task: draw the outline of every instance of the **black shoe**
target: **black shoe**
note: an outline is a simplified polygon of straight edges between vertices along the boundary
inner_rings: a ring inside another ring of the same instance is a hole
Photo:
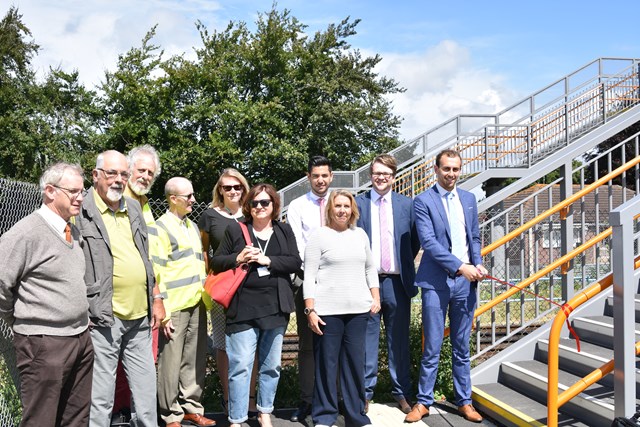
[[[311,413],[311,404],[306,402],[301,402],[299,406],[293,413],[290,418],[291,423],[292,422],[301,422],[305,420]]]
[[[113,414],[111,420],[111,426],[115,427],[130,426],[131,414],[130,409],[124,407],[121,411],[116,414]]]

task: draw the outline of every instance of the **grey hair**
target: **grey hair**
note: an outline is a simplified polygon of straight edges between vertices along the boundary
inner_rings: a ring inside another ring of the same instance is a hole
[[[127,160],[129,164],[129,172],[133,175],[133,170],[138,159],[141,154],[147,154],[151,156],[155,162],[156,168],[153,178],[154,180],[160,175],[161,171],[161,164],[159,156],[155,148],[148,144],[145,144],[134,148],[130,150],[127,156]]]
[[[106,154],[112,154],[116,153],[120,155],[122,155],[123,154],[116,150],[108,150],[101,153],[99,153],[96,159],[96,169],[100,169],[103,168],[104,164],[104,158]]]
[[[45,190],[46,185],[58,185],[65,173],[69,170],[76,173],[84,179],[84,172],[80,165],[64,162],[58,162],[47,167],[41,176],[39,182],[40,192],[44,198]]]

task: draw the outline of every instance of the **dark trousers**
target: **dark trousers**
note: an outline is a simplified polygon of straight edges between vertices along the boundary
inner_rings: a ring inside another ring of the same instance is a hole
[[[307,317],[304,313],[304,303],[302,286],[300,286],[295,297],[297,327],[297,331],[299,339],[298,362],[299,378],[300,400],[307,403],[311,403],[313,395],[314,385],[314,334],[308,326]],[[301,281],[297,276],[295,281]]]
[[[21,398],[23,409],[21,426],[52,426],[79,426],[86,427],[89,422],[94,352],[90,334],[87,330],[75,336],[58,336],[38,335],[28,336],[14,333],[14,345],[16,352],[17,367],[20,374]]]
[[[338,414],[338,397],[337,382],[338,376],[345,408],[345,427],[359,427],[372,423],[364,412],[365,400],[364,373],[364,364],[365,338],[369,313],[357,314],[320,316],[327,325],[321,326],[323,335],[314,335],[315,373],[315,382],[312,411],[312,417],[314,424],[331,425],[335,424]]]
[[[373,397],[378,375],[378,361],[381,317],[384,322],[387,342],[388,367],[392,385],[392,394],[396,400],[411,398],[411,390],[409,340],[409,334],[411,310],[411,300],[406,292],[399,275],[380,276],[381,311],[375,314],[371,313],[368,321],[366,342],[365,365],[365,376],[366,398],[370,401]]]

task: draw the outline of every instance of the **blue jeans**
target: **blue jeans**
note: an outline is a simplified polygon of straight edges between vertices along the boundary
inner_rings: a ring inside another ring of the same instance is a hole
[[[251,395],[250,382],[256,351],[258,351],[258,383],[259,391],[257,397],[257,409],[262,413],[273,413],[273,405],[279,380],[281,368],[281,354],[285,327],[266,330],[255,328],[226,335],[226,345],[229,362],[229,386],[228,419],[230,423],[243,423],[248,417],[249,396]]]

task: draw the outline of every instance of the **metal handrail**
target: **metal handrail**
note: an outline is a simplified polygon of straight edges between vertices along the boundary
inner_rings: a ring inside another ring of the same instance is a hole
[[[531,140],[537,138],[547,144],[563,140],[566,145],[577,134],[581,134],[592,128],[593,123],[602,124],[611,112],[623,111],[614,104],[621,101],[627,106],[640,102],[639,88],[637,82],[638,74],[637,66],[640,59],[628,58],[598,58],[526,98],[495,114],[483,115],[471,114],[459,115],[446,121],[391,151],[399,160],[398,175],[409,175],[407,182],[397,183],[396,187],[402,187],[412,197],[415,190],[423,188],[430,178],[422,175],[431,163],[437,151],[446,147],[472,147],[478,151],[464,156],[465,160],[484,165],[484,171],[489,167],[490,153],[486,148],[490,145],[487,138],[512,139],[499,131],[490,131],[517,125],[524,131],[519,137],[521,150],[511,149],[518,154],[526,156],[527,161],[524,167],[530,166],[534,155],[538,156]],[[353,171],[335,172],[351,180],[354,189],[361,191],[370,185],[367,174],[368,164]],[[280,190],[284,214],[288,204],[307,183],[303,178]],[[581,98],[590,95],[593,102],[598,103],[597,114],[590,110],[578,115],[571,115],[570,111],[580,108]],[[485,120],[475,132],[464,132],[465,120]],[[615,78],[630,81],[623,100],[619,99],[620,82],[615,82]],[[623,62],[625,66],[618,68],[614,74],[605,72],[605,66],[611,62]],[[564,116],[561,129],[552,123],[559,121],[557,115]],[[492,150],[504,157],[510,149],[505,146],[503,151]],[[552,99],[540,102],[540,98],[550,94]],[[532,133],[533,128],[540,133],[539,137]],[[612,86],[605,85],[605,81],[613,81]],[[480,170],[472,170],[470,174],[480,173]],[[543,111],[551,107],[551,113]],[[535,116],[544,112],[544,117]],[[589,70],[597,65],[597,70]],[[510,125],[504,122],[511,119]],[[501,141],[500,148],[505,144]],[[585,75],[585,70],[591,74]],[[579,80],[575,85],[574,79]]]
[[[558,411],[560,407],[606,375],[613,371],[614,365],[613,359],[596,369],[560,394],[558,393],[559,359],[559,344],[561,331],[570,312],[610,287],[613,283],[613,274],[609,274],[598,282],[581,291],[565,304],[569,310],[560,310],[554,319],[550,331],[548,349],[548,364],[547,423],[548,427],[558,427]],[[640,268],[640,256],[635,261],[635,269]],[[640,343],[636,343],[636,356],[640,351]]]

